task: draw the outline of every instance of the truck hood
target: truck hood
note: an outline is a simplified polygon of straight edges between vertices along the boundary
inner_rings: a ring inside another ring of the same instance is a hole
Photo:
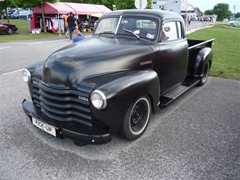
[[[152,50],[150,47],[151,43],[150,43],[135,39],[119,38],[113,38],[97,36],[68,46],[57,51],[48,57],[44,64],[43,69],[43,81],[49,84],[58,85],[63,85],[68,87],[77,86],[80,82],[89,78],[92,78],[106,74],[127,70],[142,69],[147,68],[140,65],[141,61],[151,60]]]

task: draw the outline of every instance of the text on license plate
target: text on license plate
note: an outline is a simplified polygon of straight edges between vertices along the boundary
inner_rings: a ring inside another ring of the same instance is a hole
[[[32,116],[32,121],[33,125],[34,125],[44,131],[56,137],[56,129],[55,127],[41,121],[40,121],[37,119],[33,117]]]

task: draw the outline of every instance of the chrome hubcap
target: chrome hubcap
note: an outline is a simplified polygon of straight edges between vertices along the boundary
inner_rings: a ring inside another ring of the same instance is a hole
[[[150,106],[149,101],[145,98],[141,98],[135,103],[131,111],[129,123],[131,132],[136,135],[137,135],[143,132],[148,122],[150,114]]]

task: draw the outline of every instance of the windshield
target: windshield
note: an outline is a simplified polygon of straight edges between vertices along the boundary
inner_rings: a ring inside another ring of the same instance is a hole
[[[104,19],[103,19],[99,22],[95,31],[95,34],[104,33],[115,33],[119,19],[120,18],[106,18]]]
[[[152,18],[142,17],[124,17],[120,18],[107,18],[103,19],[99,22],[95,32],[95,34],[104,33],[113,33],[119,35],[131,36],[133,37],[147,39],[152,41],[156,39],[157,35],[157,29],[158,25],[156,20]]]

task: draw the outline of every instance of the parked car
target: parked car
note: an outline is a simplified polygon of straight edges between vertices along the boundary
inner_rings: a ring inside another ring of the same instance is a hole
[[[9,15],[13,14],[15,11],[20,11],[24,9],[21,8],[11,8],[13,9],[9,9]]]
[[[11,17],[11,13],[12,14],[16,11],[18,10],[19,11],[24,9],[20,8],[9,8],[8,6],[7,10],[7,12],[5,8],[2,12],[2,14],[3,18],[1,19],[6,19],[7,17],[8,14],[8,17]]]
[[[32,15],[32,11],[30,10],[15,10],[14,13],[13,13],[9,16],[13,19],[26,19],[31,17]]]
[[[15,25],[11,24],[0,24],[0,33],[5,33],[11,35],[17,31],[18,29]]]
[[[230,19],[228,23],[228,25],[236,27],[240,27],[240,18],[232,18],[234,19]]]
[[[197,85],[200,86],[206,83],[213,59],[211,46],[213,39],[207,41],[186,39],[185,32],[185,27],[183,19],[178,13],[158,10],[120,10],[106,14],[101,17],[91,38],[70,45],[55,52],[47,58],[45,62],[39,63],[23,70],[23,79],[28,85],[32,102],[23,101],[23,109],[30,119],[32,124],[44,131],[56,137],[71,138],[77,145],[79,142],[96,143],[110,142],[112,134],[119,133],[121,137],[130,140],[134,140],[140,137],[146,129],[152,113],[158,112],[160,106],[165,107],[191,88]]]

